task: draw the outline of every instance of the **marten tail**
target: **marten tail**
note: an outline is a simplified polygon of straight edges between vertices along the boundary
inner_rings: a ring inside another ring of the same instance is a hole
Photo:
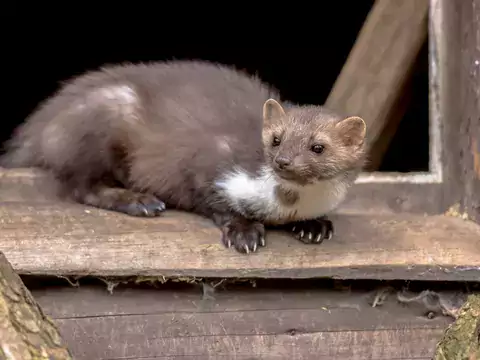
[[[38,140],[33,137],[26,137],[24,132],[23,125],[20,128],[16,130],[12,138],[6,141],[0,152],[0,167],[9,168],[16,168],[33,167],[39,165],[37,156],[38,154]]]

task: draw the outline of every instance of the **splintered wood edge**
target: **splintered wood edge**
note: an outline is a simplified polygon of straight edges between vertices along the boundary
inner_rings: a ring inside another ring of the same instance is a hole
[[[252,254],[240,254],[233,250],[224,248],[220,241],[220,232],[210,221],[191,214],[170,211],[158,218],[137,218],[78,205],[66,204],[36,204],[13,203],[0,206],[0,247],[20,275],[123,277],[193,278],[313,278],[323,277],[345,279],[480,281],[480,227],[472,222],[446,216],[384,215],[337,215],[332,217],[337,231],[333,239],[321,245],[305,245],[283,232],[267,232],[267,246]]]
[[[177,269],[161,269],[149,270],[119,269],[91,271],[62,270],[46,269],[27,270],[17,269],[20,276],[41,276],[66,278],[68,282],[72,282],[71,278],[78,280],[82,278],[96,278],[114,283],[133,283],[137,284],[148,283],[165,283],[169,282],[200,283],[205,279],[233,279],[239,281],[261,279],[319,279],[323,278],[341,280],[374,280],[391,281],[395,280],[416,281],[442,281],[465,282],[479,282],[480,274],[480,268],[469,266],[459,267],[419,265],[409,266],[373,266],[326,268],[322,267],[314,268],[284,269],[207,269],[195,268],[183,270]]]

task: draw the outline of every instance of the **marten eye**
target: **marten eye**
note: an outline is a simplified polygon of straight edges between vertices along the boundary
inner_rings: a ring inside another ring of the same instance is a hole
[[[324,150],[324,146],[322,145],[314,144],[316,145],[312,145],[311,150],[312,151],[318,154],[321,154]]]
[[[279,146],[281,142],[280,138],[275,136],[274,138],[273,136],[272,145],[273,146],[275,146],[273,147]]]

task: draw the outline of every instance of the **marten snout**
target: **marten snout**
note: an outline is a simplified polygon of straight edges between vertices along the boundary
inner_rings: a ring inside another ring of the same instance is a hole
[[[292,162],[292,161],[289,157],[280,155],[275,158],[275,164],[279,169],[283,170],[287,169],[291,166]]]

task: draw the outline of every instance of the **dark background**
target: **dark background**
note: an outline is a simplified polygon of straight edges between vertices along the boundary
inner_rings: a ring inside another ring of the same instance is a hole
[[[1,54],[4,69],[3,84],[3,113],[0,129],[0,143],[7,139],[15,127],[44,99],[52,94],[63,80],[107,63],[132,62],[172,59],[201,59],[230,64],[260,76],[264,80],[273,84],[281,91],[283,96],[294,102],[320,104],[324,102],[354,43],[357,35],[372,5],[372,0],[320,2],[316,10],[301,11],[288,8],[276,13],[266,5],[265,15],[252,6],[238,10],[235,6],[213,9],[192,9],[189,4],[174,10],[153,6],[140,8],[133,3],[124,3],[107,12],[78,5],[61,8],[60,4],[49,8],[18,1],[14,8],[5,8],[1,16],[3,45]],[[427,52],[425,47],[415,75],[413,100],[396,136],[391,145],[380,170],[385,171],[428,171],[428,69]]]

